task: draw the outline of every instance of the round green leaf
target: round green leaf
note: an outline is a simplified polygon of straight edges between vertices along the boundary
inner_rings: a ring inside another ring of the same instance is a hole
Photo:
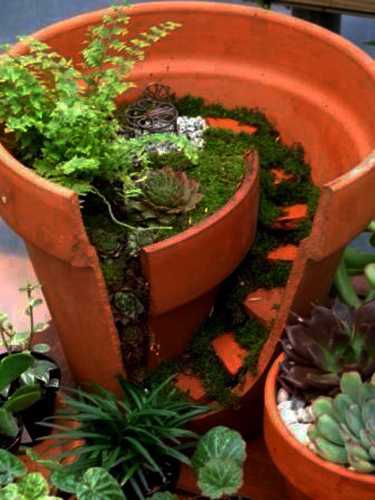
[[[0,449],[0,486],[4,486],[12,482],[16,478],[22,477],[27,471],[25,465],[16,457],[11,453],[5,450]]]
[[[38,500],[42,497],[48,495],[49,491],[49,487],[47,482],[41,473],[34,472],[26,475],[18,482],[18,486],[20,493],[24,495],[28,500]]]
[[[73,473],[68,470],[64,468],[60,468],[52,473],[50,477],[51,484],[60,490],[67,493],[76,494],[78,485],[82,477],[82,472],[77,473]]]
[[[197,471],[207,463],[207,461],[213,458],[227,459],[232,460],[240,467],[246,459],[246,444],[238,431],[222,426],[218,426],[209,430],[199,441],[195,452],[192,459],[193,468]]]
[[[99,467],[94,467],[87,470],[84,475],[81,482],[77,488],[77,500],[123,500],[126,498],[118,483],[111,474],[104,469]]]
[[[177,495],[173,494],[169,492],[157,492],[150,497],[150,500],[179,500]]]
[[[205,463],[207,464],[199,469],[198,481],[198,485],[203,495],[211,499],[219,499],[227,495],[234,495],[239,490],[243,483],[243,473],[241,468],[234,460],[223,460],[219,458],[214,458]]]

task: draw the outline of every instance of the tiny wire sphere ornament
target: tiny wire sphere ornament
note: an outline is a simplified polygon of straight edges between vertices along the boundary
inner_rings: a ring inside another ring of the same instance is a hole
[[[126,119],[127,125],[125,129],[131,135],[137,135],[145,133],[151,134],[155,133],[172,132],[177,133],[177,121],[178,113],[176,108],[173,103],[175,95],[168,86],[157,83],[154,83],[147,86],[139,99],[128,107],[126,113]]]
[[[154,101],[163,102],[174,102],[176,97],[169,86],[163,84],[157,83],[151,83],[143,90],[142,98],[151,99]]]

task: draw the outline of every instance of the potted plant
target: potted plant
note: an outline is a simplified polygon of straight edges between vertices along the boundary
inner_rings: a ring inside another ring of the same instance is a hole
[[[371,463],[371,459],[366,457],[367,449],[360,440],[359,433],[363,440],[368,435],[367,445],[372,441],[372,406],[373,388],[370,381],[375,369],[373,337],[375,301],[369,301],[355,310],[339,303],[332,307],[314,306],[310,320],[298,318],[296,324],[288,326],[283,344],[284,354],[277,359],[267,378],[265,393],[265,435],[268,448],[275,463],[289,483],[291,495],[303,494],[308,498],[358,498],[370,499],[373,495],[375,479],[371,474],[362,474],[371,470],[369,465],[365,471],[365,463]],[[297,462],[300,466],[298,469],[294,466]],[[366,383],[361,384],[361,376]]]
[[[171,384],[169,379],[149,390],[121,379],[120,383],[123,390],[123,396],[120,400],[112,393],[99,386],[95,387],[96,391],[88,393],[82,390],[70,390],[64,398],[66,406],[58,411],[56,417],[63,424],[45,422],[43,425],[54,428],[53,441],[57,443],[68,444],[78,439],[84,440],[83,445],[59,455],[57,459],[67,456],[77,459],[66,465],[47,460],[41,460],[42,464],[54,470],[51,476],[51,483],[62,491],[72,494],[77,492],[77,485],[88,467],[103,466],[118,481],[126,497],[143,499],[158,490],[173,487],[178,479],[179,463],[191,464],[185,451],[191,447],[198,437],[194,432],[186,429],[188,422],[207,411],[207,407],[191,403],[181,396]],[[65,421],[75,421],[74,429],[65,425]]]
[[[17,379],[33,365],[33,359],[31,355],[27,353],[19,353],[15,354],[11,354],[1,359],[0,364],[0,428],[1,448],[16,451],[20,444],[23,427],[20,418],[20,413],[32,405],[41,398],[41,391],[39,385],[35,384],[28,385],[14,389],[11,385],[19,380]]]
[[[22,419],[30,436],[34,440],[47,431],[36,423],[44,418],[54,414],[56,394],[59,388],[61,379],[61,370],[55,361],[45,354],[50,350],[47,343],[35,343],[35,337],[44,331],[49,325],[45,322],[35,322],[35,309],[42,304],[42,299],[34,296],[35,291],[40,289],[40,285],[28,283],[19,290],[27,295],[27,305],[25,312],[29,319],[29,328],[24,331],[17,331],[5,313],[0,313],[0,332],[1,342],[6,351],[0,358],[5,359],[15,352],[31,354],[32,365],[21,374],[17,382],[19,386],[39,386],[41,391],[40,398],[22,412]]]
[[[132,257],[156,237],[155,232],[171,228],[171,222],[192,210],[202,197],[198,183],[185,172],[175,172],[169,167],[150,170],[150,150],[167,147],[172,151],[182,151],[194,165],[197,155],[196,146],[183,134],[177,135],[157,125],[152,134],[147,133],[152,114],[158,112],[159,120],[164,120],[166,109],[174,113],[173,107],[157,86],[153,94],[148,88],[140,107],[147,116],[140,125],[139,110],[128,111],[128,121],[123,124],[115,117],[116,106],[115,99],[123,95],[133,84],[127,80],[134,64],[144,58],[145,49],[181,26],[171,21],[156,24],[136,37],[126,39],[129,14],[121,8],[114,8],[101,17],[101,24],[87,27],[85,45],[81,53],[82,63],[76,66],[38,39],[24,40],[24,49],[6,55],[7,62],[2,67],[1,91],[6,101],[0,110],[4,141],[14,154],[44,177],[74,191],[85,199],[84,206],[89,205],[88,213],[95,203],[101,205],[94,215],[108,209],[108,218],[91,233],[99,254],[118,254],[118,245],[127,247],[121,254],[122,261]],[[147,248],[143,251],[142,266],[150,287],[150,316],[161,316],[207,294],[229,273],[242,258],[255,234],[258,180],[256,159],[253,154],[247,161],[249,168],[233,200],[214,217],[180,238]],[[134,320],[146,310],[138,295],[147,293],[143,276],[137,271],[132,283],[125,283],[113,293],[109,290],[116,325],[132,329],[141,337],[142,330]],[[236,238],[221,257],[220,266],[213,265],[216,255],[208,241],[230,233],[234,216],[244,227],[243,236]],[[197,274],[194,285],[188,283],[197,267],[195,255],[197,247],[207,247],[201,255],[211,264],[209,272]],[[125,230],[119,237],[104,235],[104,245],[97,241],[98,229],[105,232],[110,221]],[[12,73],[17,74],[16,100],[25,109],[20,113],[13,99]],[[164,276],[173,268],[174,276],[174,294]],[[21,99],[23,85],[27,87],[31,98],[27,104]],[[130,349],[125,345],[122,351],[130,373],[132,360],[126,358]],[[93,253],[80,219],[86,250]],[[200,308],[209,311],[212,301],[206,297]],[[164,330],[154,322],[150,336]],[[181,344],[186,344],[188,333],[180,336]],[[130,263],[127,268],[139,267],[138,263]],[[52,296],[45,286],[47,297]],[[28,119],[24,118],[27,109]]]

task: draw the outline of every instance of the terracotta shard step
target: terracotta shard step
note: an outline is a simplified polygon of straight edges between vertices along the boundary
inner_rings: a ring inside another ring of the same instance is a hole
[[[294,180],[294,176],[292,174],[285,172],[285,170],[281,168],[272,168],[271,171],[273,175],[274,179],[274,184],[277,185],[284,181],[290,181]]]
[[[273,228],[280,229],[284,229],[288,230],[291,229],[295,229],[299,223],[307,217],[308,213],[308,208],[306,204],[297,204],[287,207],[282,207],[283,212],[276,220],[272,226]]]
[[[279,305],[280,305],[284,291],[284,288],[263,289],[262,288],[248,294],[243,304],[249,315],[253,317],[265,326],[269,326],[275,318],[277,314]]]
[[[249,353],[236,342],[234,333],[229,332],[221,335],[213,340],[212,343],[213,348],[216,354],[220,359],[229,373],[234,376],[241,369],[248,354]]]
[[[210,117],[206,119],[207,124],[211,127],[224,129],[228,129],[234,132],[244,132],[251,135],[257,131],[256,127],[250,125],[242,124],[236,120],[231,119],[227,118],[212,118]]]
[[[294,261],[297,255],[298,247],[292,244],[288,244],[283,246],[277,247],[278,248],[272,250],[268,253],[267,258],[268,260],[279,261]]]
[[[194,375],[183,373],[179,373],[176,377],[175,386],[183,392],[187,393],[192,400],[199,401],[205,399],[206,393],[202,383],[200,379]]]

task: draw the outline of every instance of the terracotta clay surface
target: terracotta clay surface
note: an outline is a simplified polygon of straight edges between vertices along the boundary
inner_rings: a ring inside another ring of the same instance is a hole
[[[237,121],[233,119],[227,118],[217,118],[207,117],[206,121],[210,127],[225,129],[229,129],[236,133],[244,132],[248,134],[252,134],[256,132],[257,128],[250,125],[242,124]]]
[[[235,376],[243,366],[244,363],[248,354],[246,350],[240,346],[236,340],[233,331],[228,333],[224,333],[217,337],[212,341],[212,346],[216,354],[221,361],[224,365],[227,371],[233,376]]]
[[[265,388],[265,407],[264,428],[266,444],[272,459],[277,467],[289,483],[291,498],[302,500],[304,498],[312,500],[373,500],[375,496],[375,476],[357,473],[319,458],[305,446],[297,442],[289,432],[280,418],[276,403],[276,378],[283,358],[281,355],[275,362],[268,375]]]
[[[373,61],[347,41],[327,31],[299,20],[275,13],[246,6],[199,2],[162,2],[139,4],[131,8],[130,37],[167,18],[182,23],[183,27],[154,46],[146,59],[135,68],[132,77],[139,87],[127,95],[128,100],[133,99],[147,82],[156,81],[170,85],[179,96],[190,94],[201,96],[210,102],[217,101],[228,107],[243,106],[261,108],[281,134],[281,139],[289,144],[296,142],[303,144],[315,183],[323,188],[311,236],[299,246],[285,294],[269,338],[260,356],[257,375],[248,375],[237,392],[244,400],[243,417],[256,416],[257,405],[253,401],[263,374],[274,354],[290,310],[302,313],[308,311],[312,301],[321,301],[326,297],[343,248],[375,215],[375,154],[370,154],[375,144],[375,79]],[[117,388],[113,376],[122,370],[120,351],[103,280],[94,250],[87,240],[79,211],[78,199],[74,194],[37,177],[0,147],[0,214],[27,243],[37,275],[44,285],[49,308],[55,320],[67,358],[75,376],[80,381],[95,379],[111,389]],[[87,27],[98,22],[105,11],[98,11],[61,22],[37,33],[35,37],[47,41],[56,50],[78,62],[77,50],[82,44]],[[238,414],[223,412],[231,422],[238,420]],[[24,50],[21,44],[15,51]]]
[[[276,288],[272,289],[259,289],[249,294],[244,301],[244,306],[249,314],[266,326],[270,326],[276,317],[283,297],[284,289],[282,288]]]

